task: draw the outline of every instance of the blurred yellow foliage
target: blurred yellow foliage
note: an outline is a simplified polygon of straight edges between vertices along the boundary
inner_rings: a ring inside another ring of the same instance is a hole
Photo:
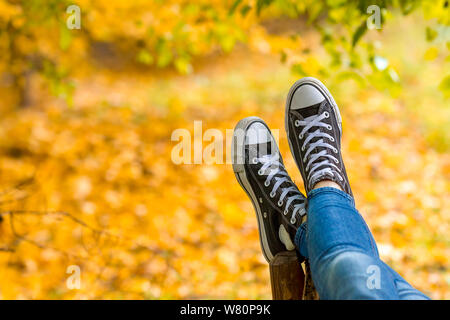
[[[41,19],[23,34],[17,31],[29,22],[20,16],[27,7],[0,0],[0,22],[17,33],[12,50],[5,34],[0,34],[1,61],[0,110],[0,298],[17,299],[81,299],[270,298],[268,267],[261,254],[253,207],[236,181],[229,164],[176,165],[171,160],[172,147],[171,134],[176,128],[185,128],[193,134],[193,121],[202,120],[204,128],[232,129],[241,117],[259,115],[273,128],[280,130],[280,147],[289,171],[300,188],[303,184],[290,154],[284,131],[284,100],[291,83],[296,79],[288,65],[279,62],[281,50],[287,62],[296,65],[298,73],[321,74],[324,55],[318,41],[319,35],[303,22],[301,39],[291,35],[301,20],[267,20],[265,25],[257,24],[257,13],[229,15],[230,6],[220,6],[221,1],[115,1],[78,1],[86,28],[68,33],[64,26],[65,20],[45,20],[49,6],[43,6]],[[444,57],[428,51],[429,63],[417,63],[427,51],[425,41],[418,41],[422,32],[416,28],[418,16],[407,19],[393,19],[393,27],[382,35],[370,35],[392,61],[392,68],[375,80],[389,78],[395,98],[390,97],[385,87],[362,86],[362,76],[354,73],[328,74],[324,79],[341,107],[344,121],[343,152],[358,207],[374,233],[383,259],[415,286],[433,298],[449,298],[450,165],[448,131],[449,108],[438,88]],[[68,268],[73,264],[81,269],[81,289],[67,287]],[[39,73],[24,62],[26,52],[45,53],[45,59],[38,61]],[[298,2],[298,10],[321,11],[314,1]],[[399,28],[407,28],[416,47],[412,48],[400,40],[406,36],[398,32]],[[277,18],[285,9],[275,6],[261,16]],[[237,10],[244,13],[250,1],[241,1]],[[401,75],[402,86],[394,81],[392,74],[395,70]],[[64,11],[66,1],[48,1]],[[186,76],[169,69],[157,69],[170,64]],[[346,18],[341,9],[337,9],[335,19]],[[20,87],[22,97],[18,100],[15,90]],[[236,44],[248,37],[246,46]],[[36,6],[40,1],[29,1],[29,6]],[[215,40],[206,40],[213,32]]]

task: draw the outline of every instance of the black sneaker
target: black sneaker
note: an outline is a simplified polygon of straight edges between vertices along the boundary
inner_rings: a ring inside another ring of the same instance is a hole
[[[307,193],[319,182],[325,180],[331,180],[335,182],[347,193],[352,196],[352,193],[341,154],[342,120],[337,106],[333,98],[325,86],[318,80],[310,77],[306,77],[297,81],[291,88],[288,95],[286,105],[285,126],[291,151],[304,180],[305,188]]]
[[[289,176],[284,167],[280,152],[274,139],[268,127],[262,119],[255,117],[250,117],[240,120],[234,131],[232,145],[232,155],[233,167],[237,180],[250,198],[255,208],[258,223],[261,246],[264,256],[269,263],[278,252],[295,249],[294,241],[295,233],[302,222],[302,218],[305,214],[305,198],[300,192]]]

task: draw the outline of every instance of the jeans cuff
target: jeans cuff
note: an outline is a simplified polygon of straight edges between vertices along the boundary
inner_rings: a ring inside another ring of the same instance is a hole
[[[308,200],[320,194],[327,193],[331,193],[339,196],[340,197],[345,199],[345,201],[352,205],[354,207],[355,205],[354,198],[345,192],[336,188],[332,187],[322,187],[320,188],[314,189],[309,192],[307,196]]]

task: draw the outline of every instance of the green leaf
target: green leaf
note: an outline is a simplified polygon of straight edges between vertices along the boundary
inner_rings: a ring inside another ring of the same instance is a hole
[[[443,93],[445,98],[450,98],[450,75],[448,75],[442,80],[439,86],[439,88]]]
[[[249,11],[250,11],[252,7],[248,5],[244,6],[240,11],[242,16],[245,17]]]
[[[362,75],[354,71],[350,70],[346,71],[339,72],[336,78],[341,82],[347,80],[354,80],[360,87],[364,87],[366,85],[366,81]]]
[[[153,63],[154,61],[154,60],[151,54],[145,49],[141,49],[138,53],[137,57],[137,61],[144,64],[149,65]]]
[[[229,10],[228,14],[231,15],[233,14],[239,5],[242,1],[243,0],[235,0],[233,4],[231,6]]]
[[[429,27],[427,27],[426,30],[426,40],[430,42],[434,40],[437,37],[438,33],[437,31]]]
[[[173,58],[173,56],[171,52],[169,51],[164,51],[160,53],[158,57],[157,66],[162,68],[163,67],[167,67],[165,66],[169,65]]]
[[[62,50],[65,51],[69,48],[72,41],[72,35],[71,33],[72,31],[68,29],[65,25],[62,25],[60,28],[60,32],[59,45]]]
[[[285,63],[287,60],[287,55],[285,51],[281,51],[280,56],[281,54],[280,58],[280,62],[282,63]]]
[[[236,40],[235,38],[231,36],[225,35],[220,40],[220,44],[224,52],[229,53],[231,52],[236,42]]]
[[[420,1],[412,0],[400,0],[399,5],[400,3],[400,8],[403,14],[403,15],[407,15],[414,11],[420,3]]]
[[[296,63],[291,66],[291,72],[292,72],[297,75],[302,76],[306,76],[306,72],[305,71],[300,63]]]
[[[354,48],[363,35],[367,32],[367,24],[365,19],[356,30],[353,35],[352,38],[352,48]]]
[[[173,58],[173,54],[171,50],[168,46],[167,40],[160,38],[157,43],[156,45],[157,53],[157,66],[160,67],[165,67],[169,65],[172,62]]]
[[[319,1],[311,3],[311,5],[307,7],[308,13],[308,22],[310,23],[316,20],[324,8],[323,9],[323,4],[320,2]]]
[[[183,74],[188,74],[192,73],[193,69],[191,64],[190,63],[188,58],[177,58],[174,63],[176,70]]]
[[[273,1],[274,0],[257,0],[256,7],[257,15],[259,16],[261,12],[261,10],[270,5]]]

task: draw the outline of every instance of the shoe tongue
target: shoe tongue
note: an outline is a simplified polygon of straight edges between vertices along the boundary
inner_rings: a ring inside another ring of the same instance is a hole
[[[266,143],[271,141],[272,137],[270,131],[261,123],[257,122],[250,125],[250,126],[247,130],[245,138],[245,144],[249,145],[252,144]]]
[[[250,159],[255,158],[253,157],[260,158],[269,155],[274,155],[279,151],[274,148],[272,143],[270,142],[264,142],[266,143],[248,144],[247,145],[247,149],[248,147]]]
[[[258,152],[258,156],[260,157],[266,155],[275,155],[277,150],[273,150],[272,148],[273,144],[271,142],[267,142],[265,143],[259,143],[257,146]]]
[[[307,118],[313,116],[319,115],[321,112],[321,108],[324,102],[321,102],[321,103],[305,108],[301,110],[300,114],[303,118]],[[321,130],[322,129],[315,126],[313,126],[307,131],[308,133],[309,134],[314,132],[319,129]],[[308,143],[312,143],[315,142],[320,139],[322,139],[322,137],[316,137],[318,138],[314,138]]]
[[[266,155],[276,154],[277,150],[278,151],[274,145],[274,141],[270,132],[263,124],[259,122],[254,122],[248,129],[246,133],[245,140],[245,144],[249,150],[250,158],[256,157],[259,158]]]
[[[321,114],[326,106],[326,101],[322,101],[322,102],[312,106],[298,110],[301,116],[304,118]],[[310,155],[315,154],[323,150],[326,150],[329,155],[331,151],[327,148],[323,147],[315,147],[310,154]],[[323,132],[324,127],[319,127],[313,126],[308,130],[306,135],[311,134],[316,131],[319,130]],[[318,140],[325,139],[322,137],[315,137],[310,140],[308,144],[311,144],[317,142]],[[329,158],[323,157],[322,156],[315,160],[316,164],[317,163]],[[323,167],[325,166],[320,166],[319,169]],[[308,146],[306,146],[307,150]]]
[[[320,107],[323,102],[307,107],[295,111],[297,112],[304,118],[311,117],[309,116],[317,115],[319,112]]]

